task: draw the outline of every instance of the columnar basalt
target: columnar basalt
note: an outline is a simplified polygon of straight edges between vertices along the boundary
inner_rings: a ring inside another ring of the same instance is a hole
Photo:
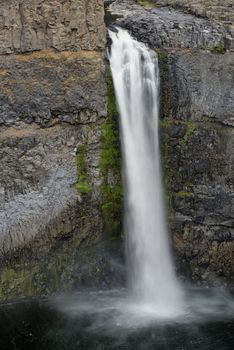
[[[47,1],[43,0],[38,0],[34,1],[28,0],[1,0],[0,4],[1,8],[0,21],[0,54],[30,52],[50,48],[59,51],[70,50],[68,51],[89,50],[102,50],[105,46],[105,27],[103,21],[103,0],[81,0],[63,1],[51,0]]]

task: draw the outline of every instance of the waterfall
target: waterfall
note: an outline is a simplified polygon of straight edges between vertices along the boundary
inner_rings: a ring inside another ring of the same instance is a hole
[[[121,138],[126,189],[125,204],[125,225],[128,263],[129,261],[128,279],[132,297],[140,303],[151,306],[159,310],[166,310],[170,313],[181,308],[183,303],[183,293],[177,280],[173,268],[170,252],[165,211],[164,207],[162,177],[160,162],[159,127],[159,74],[158,59],[156,53],[133,39],[126,30],[118,29],[118,33],[110,31],[112,42],[110,57],[110,63],[121,121]]]

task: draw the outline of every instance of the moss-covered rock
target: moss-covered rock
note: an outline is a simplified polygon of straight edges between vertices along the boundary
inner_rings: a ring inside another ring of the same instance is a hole
[[[101,154],[100,163],[100,168],[103,179],[102,189],[102,194],[103,200],[102,209],[106,232],[108,233],[109,237],[116,238],[122,236],[122,219],[123,197],[123,192],[121,174],[121,155],[119,129],[119,119],[113,83],[109,66],[107,66],[106,69],[107,95],[107,119],[102,128]]]
[[[87,145],[83,144],[85,145],[79,145],[77,148],[77,156],[76,154],[78,173],[78,180],[76,184],[76,188],[79,193],[82,194],[87,194],[91,192],[93,190],[92,189],[88,182],[86,173],[85,158],[86,153],[87,149]]]
[[[147,9],[150,9],[156,7],[156,5],[154,1],[148,0],[137,0],[138,4],[142,6]]]
[[[225,43],[220,42],[222,43],[220,43],[216,45],[212,48],[210,50],[211,53],[220,54],[224,54],[226,51],[224,44]]]

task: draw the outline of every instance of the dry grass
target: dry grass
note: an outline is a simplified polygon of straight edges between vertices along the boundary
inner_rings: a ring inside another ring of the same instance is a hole
[[[29,61],[33,59],[45,59],[54,60],[83,59],[91,60],[93,59],[97,60],[101,60],[102,53],[95,51],[81,51],[73,52],[69,51],[59,52],[55,52],[48,50],[40,50],[42,51],[38,51],[27,54],[12,55],[11,57],[15,57],[18,61],[25,61],[25,62]]]

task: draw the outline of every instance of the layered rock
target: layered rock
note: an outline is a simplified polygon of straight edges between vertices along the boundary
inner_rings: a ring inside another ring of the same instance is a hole
[[[97,52],[55,53],[41,52],[30,55],[9,56],[7,60],[1,58],[2,94],[1,119],[1,173],[0,178],[2,199],[4,203],[0,227],[1,233],[0,241],[6,249],[6,241],[11,248],[18,245],[18,239],[22,238],[22,242],[36,236],[39,231],[43,231],[60,213],[63,208],[75,203],[77,199],[75,186],[77,179],[77,145],[83,144],[87,145],[87,153],[92,148],[90,156],[90,183],[96,184],[99,180],[95,170],[98,165],[100,138],[100,125],[105,112],[105,98],[106,92],[104,78],[102,72],[102,54]],[[97,133],[92,132],[93,125],[97,125]],[[84,114],[86,118],[80,116]]]
[[[49,126],[54,123],[56,118],[60,121],[70,122],[76,120],[78,111],[85,109],[89,109],[96,112],[103,117],[106,113],[106,94],[104,76],[104,69],[101,52],[85,51],[55,53],[48,50],[43,50],[30,54],[0,56],[0,65],[1,85],[0,96],[2,103],[0,107],[0,125],[5,126],[17,125],[20,122],[30,123],[34,122],[42,126]]]
[[[52,1],[0,1],[0,101],[0,199],[0,299],[5,299],[22,296],[45,295],[54,291],[71,290],[85,284],[91,286],[107,287],[113,280],[113,269],[121,269],[113,257],[111,266],[108,249],[115,250],[118,245],[103,238],[105,222],[103,215],[103,192],[106,186],[105,171],[99,166],[104,157],[105,125],[112,129],[107,111],[107,91],[103,58],[103,50],[105,46],[105,27],[103,19],[103,2],[98,0]]]

